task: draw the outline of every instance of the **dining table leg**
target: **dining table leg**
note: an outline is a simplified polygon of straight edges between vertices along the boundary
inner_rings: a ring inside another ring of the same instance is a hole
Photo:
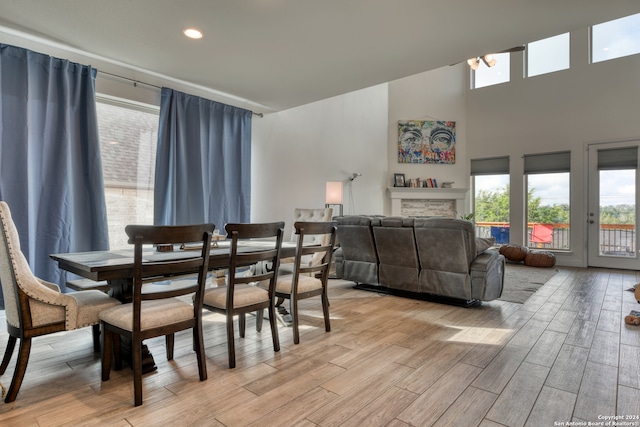
[[[132,283],[130,279],[115,279],[109,281],[110,288],[109,295],[124,303],[130,303],[132,300]],[[157,370],[157,368],[152,354],[143,342],[142,349],[142,374],[153,372]],[[131,351],[132,347],[130,337],[121,336],[121,349],[122,357],[132,368],[132,355]]]

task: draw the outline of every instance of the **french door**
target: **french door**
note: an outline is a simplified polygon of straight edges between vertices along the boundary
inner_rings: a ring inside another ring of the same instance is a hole
[[[587,214],[588,240],[588,265],[592,267],[601,267],[640,270],[640,264],[636,218],[640,185],[638,170],[640,140],[622,142],[590,144],[588,148],[588,210]]]

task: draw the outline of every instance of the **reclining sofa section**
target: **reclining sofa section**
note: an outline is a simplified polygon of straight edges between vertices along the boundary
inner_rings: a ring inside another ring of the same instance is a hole
[[[358,288],[416,298],[463,305],[474,305],[482,301],[488,301],[499,298],[503,289],[505,259],[496,249],[486,249],[486,242],[476,239],[474,224],[468,221],[446,218],[423,218],[349,216],[337,218],[340,248],[336,253],[336,276],[356,283]]]

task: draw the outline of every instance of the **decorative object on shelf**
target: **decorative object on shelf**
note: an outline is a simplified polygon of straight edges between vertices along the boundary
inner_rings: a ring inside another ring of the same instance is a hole
[[[405,185],[405,178],[404,174],[396,173],[394,175],[394,187],[404,187]]]
[[[436,178],[417,178],[405,179],[403,178],[404,185],[401,185],[397,182],[394,183],[394,187],[403,187],[401,186],[412,188],[438,188],[438,184]],[[402,175],[400,174],[394,174],[397,175]]]
[[[343,216],[343,186],[342,182],[326,182],[326,195],[325,208],[337,206],[337,216]],[[352,180],[356,178],[354,177]]]
[[[409,121],[398,121],[398,163],[405,163],[455,164],[455,146],[456,138],[455,121],[449,121],[407,120]]]
[[[452,185],[456,182],[442,182],[442,183],[441,187],[444,188],[452,188]]]

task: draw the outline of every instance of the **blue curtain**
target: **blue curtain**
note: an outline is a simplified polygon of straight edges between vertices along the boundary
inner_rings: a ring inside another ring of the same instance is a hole
[[[0,199],[7,202],[19,232],[22,250],[36,276],[58,284],[65,290],[65,275],[48,256],[57,253],[108,249],[108,233],[95,100],[95,69],[12,46],[0,44]]]
[[[212,222],[221,230],[227,222],[250,222],[251,140],[251,111],[234,107],[198,97],[163,88],[161,96],[156,164],[154,198],[154,223],[158,225],[177,225]]]

